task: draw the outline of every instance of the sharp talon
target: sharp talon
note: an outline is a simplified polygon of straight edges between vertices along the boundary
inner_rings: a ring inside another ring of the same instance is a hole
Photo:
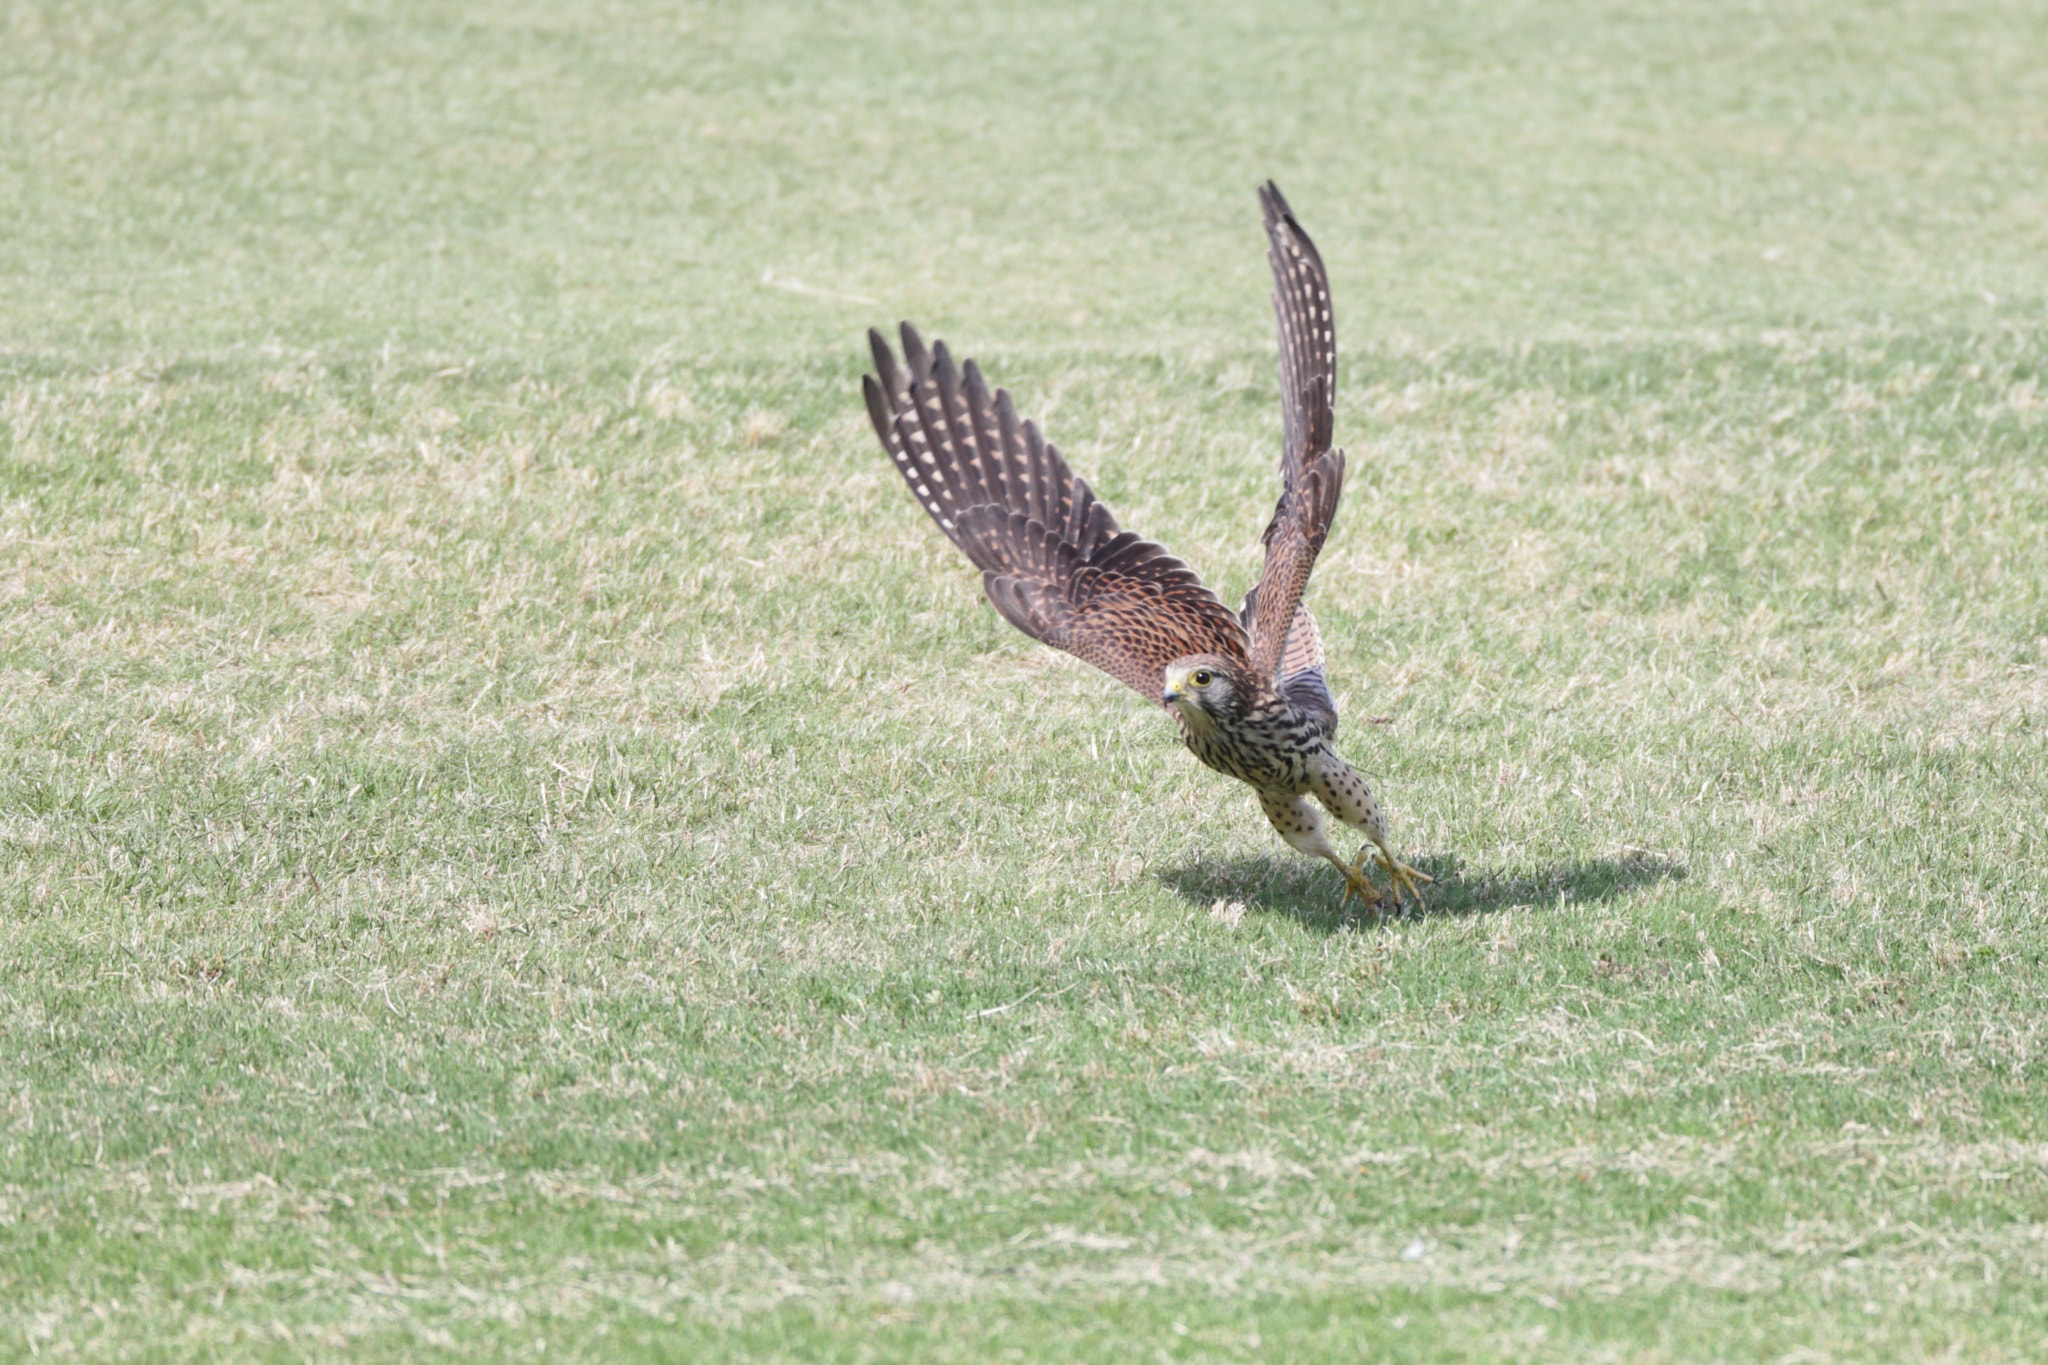
[[[1344,875],[1346,884],[1344,894],[1340,904],[1340,909],[1347,907],[1354,898],[1364,904],[1379,905],[1380,898],[1378,890],[1364,874],[1365,858],[1362,849],[1359,858],[1352,864],[1339,866]]]
[[[1418,882],[1432,884],[1434,880],[1431,876],[1400,862],[1383,849],[1376,853],[1377,860],[1390,876],[1389,893],[1397,910],[1401,908],[1403,890],[1412,896],[1418,911],[1423,907],[1423,900]],[[1360,848],[1359,863],[1362,869],[1368,849]]]

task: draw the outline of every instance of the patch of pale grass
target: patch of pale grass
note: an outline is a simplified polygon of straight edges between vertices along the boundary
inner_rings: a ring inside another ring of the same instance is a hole
[[[1455,1345],[1521,1331],[1521,1354],[1569,1356],[1645,1339],[1640,1314],[1757,1347],[1914,1342],[1929,1320],[1973,1358],[2019,1358],[2016,1301],[2040,1257],[2022,1210],[2048,1180],[2026,1085],[2044,1051],[2032,973],[2043,909],[2041,526],[2048,524],[2035,432],[2002,403],[2038,341],[1981,339],[1361,350],[1345,418],[1354,481],[1314,589],[1351,754],[1376,777],[1402,846],[1439,879],[1419,920],[1345,916],[1328,873],[1280,848],[1244,793],[1193,765],[1155,713],[1112,682],[1007,630],[872,445],[843,364],[788,375],[665,358],[579,382],[429,363],[34,374],[3,395],[19,460],[0,499],[0,723],[9,727],[0,834],[9,1065],[0,1223],[21,1288],[3,1322],[21,1340],[107,1355],[175,1327],[199,1349],[572,1349],[596,1356],[637,1330],[823,1340],[857,1321],[935,1359],[945,1322],[1016,1322],[1052,1355],[1077,1304],[1138,1312],[1147,1332],[1320,1332],[1340,1301],[1389,1334],[1430,1321]],[[1273,495],[1272,398],[1236,353],[1202,363],[1072,355],[997,371],[1123,516],[1240,593]],[[107,1226],[134,1236],[141,1289],[86,1290],[63,1267]]]

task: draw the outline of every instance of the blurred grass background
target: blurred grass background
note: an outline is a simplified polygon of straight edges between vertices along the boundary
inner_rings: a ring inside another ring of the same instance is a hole
[[[1237,347],[1264,325],[1262,262],[1242,246],[1244,188],[1268,175],[1317,197],[1319,239],[1343,279],[1349,339],[1501,340],[1731,326],[1968,325],[2040,305],[2045,17],[2025,4],[1585,4],[1305,5],[1232,15],[1178,7],[826,4],[810,6],[10,5],[0,76],[10,114],[0,162],[9,348],[43,356],[154,349],[209,354],[271,343],[358,354],[385,346],[487,357],[613,359],[671,343],[697,353],[775,358],[841,353],[850,319],[908,314],[1003,345]],[[761,285],[765,276],[880,301],[854,311]]]

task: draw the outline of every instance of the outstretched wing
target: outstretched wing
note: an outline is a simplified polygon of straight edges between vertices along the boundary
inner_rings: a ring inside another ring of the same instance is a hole
[[[1277,681],[1298,606],[1340,500],[1344,470],[1344,453],[1332,448],[1336,367],[1334,325],[1327,274],[1316,248],[1295,219],[1276,186],[1269,180],[1260,190],[1275,286],[1274,301],[1278,320],[1284,438],[1281,495],[1264,537],[1266,556],[1256,593],[1256,615],[1249,621],[1252,667],[1259,676]]]
[[[1159,703],[1166,663],[1189,655],[1215,654],[1241,661],[1248,659],[1248,640],[1238,620],[1190,568],[1158,545],[1118,526],[1114,517],[1029,421],[1019,421],[1007,391],[990,392],[974,360],[957,368],[942,341],[927,351],[914,328],[903,323],[901,366],[879,332],[869,332],[877,373],[864,379],[866,401],[876,433],[925,511],[982,572],[985,592],[997,609],[1024,633],[1094,664]]]
[[[1316,622],[1306,607],[1298,606],[1287,636],[1275,683],[1276,688],[1298,710],[1318,717],[1332,737],[1336,732],[1338,718],[1335,702],[1329,691],[1325,671],[1325,654]],[[1247,628],[1257,615],[1258,589],[1256,585],[1247,595],[1240,615]]]

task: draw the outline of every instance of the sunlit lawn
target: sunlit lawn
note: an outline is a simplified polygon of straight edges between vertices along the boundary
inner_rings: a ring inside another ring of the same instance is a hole
[[[2048,1352],[2048,1117],[2042,1099],[2048,895],[2048,334],[2042,331],[2047,20],[2032,7],[1544,5],[1161,15],[1146,9],[200,7],[17,5],[0,26],[0,1355],[218,1359],[466,1356],[777,1360],[2033,1360]],[[1155,707],[1006,627],[888,468],[858,406],[863,328],[908,316],[979,356],[1120,515],[1241,595],[1275,491],[1279,408],[1254,183],[1277,177],[1330,262],[1339,311],[1347,501],[1313,586],[1352,759],[1374,776],[1405,854],[1439,881],[1419,919],[1345,915],[1335,874],[1284,849],[1243,789],[1197,766]]]

